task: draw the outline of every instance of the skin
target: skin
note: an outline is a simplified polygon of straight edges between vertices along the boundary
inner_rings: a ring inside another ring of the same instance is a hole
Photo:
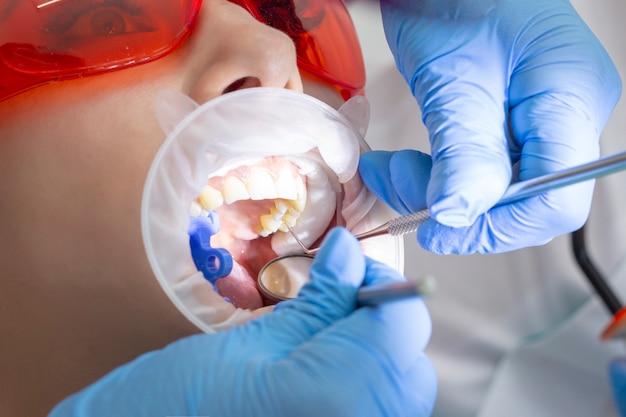
[[[282,87],[310,93],[337,107],[343,101],[328,88],[301,81],[296,65],[295,51],[289,37],[256,21],[244,10],[224,0],[205,0],[197,28],[183,46],[161,60],[117,72],[42,86],[0,103],[0,274],[0,416],[43,416],[60,400],[144,352],[157,349],[177,339],[198,332],[170,302],[153,275],[144,250],[140,227],[140,204],[144,182],[154,155],[165,138],[152,111],[153,95],[165,87],[182,91],[202,104],[229,89],[262,86]]]

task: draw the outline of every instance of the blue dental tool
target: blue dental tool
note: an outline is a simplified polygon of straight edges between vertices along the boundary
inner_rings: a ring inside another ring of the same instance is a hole
[[[216,248],[212,247],[210,241],[211,237],[219,231],[220,225],[219,215],[215,211],[211,211],[208,217],[190,217],[190,223],[188,231],[190,238],[190,245],[193,260],[198,270],[202,272],[204,276],[213,286],[216,290],[216,281],[220,278],[228,276],[232,270],[233,266],[233,259],[231,254],[224,248]]]

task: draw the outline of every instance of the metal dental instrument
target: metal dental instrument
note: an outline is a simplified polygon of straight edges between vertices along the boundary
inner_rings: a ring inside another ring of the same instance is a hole
[[[275,259],[269,263],[260,271],[258,280],[260,292],[271,302],[278,302],[296,297],[299,290],[309,279],[309,269],[315,257],[301,254],[295,254]],[[420,296],[430,295],[434,292],[436,284],[434,278],[428,276],[421,279],[408,279],[407,281],[361,287],[357,293],[357,305],[362,306],[372,306],[386,302]]]
[[[626,150],[618,153],[604,157],[594,161],[531,179],[511,184],[502,197],[494,207],[505,205],[525,198],[533,196],[555,189],[607,175],[626,169]],[[428,210],[424,209],[420,211],[393,219],[378,227],[354,236],[359,240],[387,234],[394,236],[399,236],[416,231],[419,225],[430,218]],[[312,255],[318,252],[319,248],[309,248],[290,230],[292,235],[306,255]]]
[[[399,300],[419,296],[427,296],[433,293],[435,289],[435,280],[431,277],[426,277],[419,280],[414,280],[410,279],[406,282],[402,282],[383,284],[362,287],[358,290],[357,297],[357,304],[360,306],[374,306],[385,302]]]
[[[510,185],[496,206],[500,206],[554,189],[607,175],[626,169],[626,150],[585,164]],[[302,249],[304,253],[287,255],[272,260],[259,272],[258,279],[259,288],[265,297],[273,302],[283,301],[296,296],[300,288],[308,281],[310,266],[319,248],[308,249],[297,237],[293,231],[289,230]],[[434,286],[434,281],[431,277],[425,287],[410,281],[402,285],[394,284],[385,284],[378,287],[364,287],[359,290],[359,305],[371,305],[396,299],[430,294]],[[372,230],[356,235],[359,240],[386,234],[397,236],[413,232],[430,216],[427,209],[418,212],[396,218]]]

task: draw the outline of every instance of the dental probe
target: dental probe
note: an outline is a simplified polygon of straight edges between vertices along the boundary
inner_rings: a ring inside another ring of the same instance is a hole
[[[598,159],[598,160],[545,175],[516,183],[510,185],[502,197],[494,207],[505,205],[525,198],[533,196],[555,189],[592,179],[604,176],[626,169],[626,150],[618,153]],[[399,236],[416,231],[419,225],[430,218],[428,208],[420,211],[393,219],[378,227],[354,236],[359,240],[387,234],[394,236]],[[316,254],[319,248],[308,248],[292,233],[298,243],[306,254]]]

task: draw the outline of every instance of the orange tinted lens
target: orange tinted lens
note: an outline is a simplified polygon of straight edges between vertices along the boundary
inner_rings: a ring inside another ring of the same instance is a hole
[[[187,35],[196,18],[201,5],[201,0],[51,0],[17,0],[15,6],[9,10],[0,25],[0,100],[23,90],[51,80],[62,79],[121,68],[157,58],[172,51]]]
[[[342,0],[232,0],[248,10],[259,20],[286,33],[293,39],[297,50],[299,67],[305,72],[336,88],[345,99],[362,92],[365,84],[365,72],[361,51],[352,20]]]
[[[354,26],[349,14],[341,0],[297,0],[297,8],[305,25],[306,33],[296,38],[296,45],[301,68],[333,83],[342,91],[345,99],[363,91],[365,81],[365,73],[361,50]],[[323,18],[316,24],[315,16],[319,8]],[[310,20],[310,28],[305,24]]]

